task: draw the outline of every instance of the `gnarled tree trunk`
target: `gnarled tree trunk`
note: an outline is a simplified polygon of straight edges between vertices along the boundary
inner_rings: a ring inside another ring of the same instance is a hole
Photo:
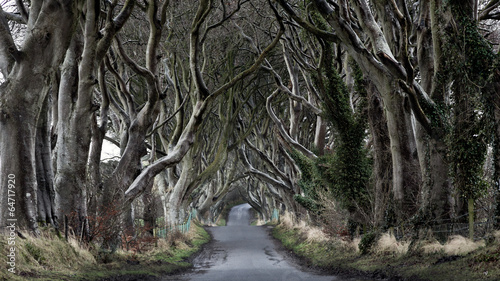
[[[17,218],[17,226],[37,232],[36,215],[37,211],[36,202],[36,196],[37,192],[35,150],[36,129],[41,108],[47,92],[43,90],[48,84],[48,79],[53,71],[57,68],[63,58],[72,35],[75,18],[75,6],[73,1],[62,1],[48,0],[46,1],[32,1],[24,39],[20,50],[9,48],[8,41],[0,40],[0,49],[9,51],[16,59],[6,80],[0,87],[0,183],[2,187],[0,194],[0,223],[2,227],[8,223],[8,219],[13,217]],[[15,210],[14,216],[10,216],[7,203],[9,196],[9,190],[15,190]],[[9,181],[15,184],[15,188],[7,189]],[[0,36],[8,36],[3,28],[0,32]]]

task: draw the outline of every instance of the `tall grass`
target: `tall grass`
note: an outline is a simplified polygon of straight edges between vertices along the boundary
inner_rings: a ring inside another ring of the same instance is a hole
[[[200,249],[201,245],[209,241],[210,237],[201,226],[193,224],[189,232],[185,234],[178,232],[173,233],[166,239],[159,239],[150,247],[142,247],[143,251],[128,251],[120,249],[113,253],[100,249],[98,245],[82,245],[77,240],[70,237],[68,241],[57,236],[53,230],[48,229],[42,230],[41,237],[36,238],[24,233],[25,239],[16,237],[16,274],[8,273],[8,263],[0,264],[0,280],[10,280],[14,281],[27,280],[98,280],[106,278],[119,276],[123,274],[137,276],[136,280],[140,280],[145,276],[156,276],[192,266],[185,259]],[[8,253],[9,247],[7,237],[0,236],[0,248],[4,253]]]
[[[22,273],[25,275],[38,275],[38,272],[45,271],[55,271],[70,274],[83,267],[96,265],[96,259],[86,247],[81,247],[76,240],[71,239],[67,242],[63,239],[58,237],[52,230],[43,230],[39,239],[26,234],[23,235],[24,238],[17,237],[15,242],[16,256],[15,264],[16,268],[16,274],[8,273],[4,263],[0,271],[0,280],[27,280],[18,274]],[[7,248],[13,246],[6,243],[7,239],[0,237],[0,244],[5,253]]]
[[[280,226],[288,230],[295,229],[306,242],[326,242],[333,243],[337,245],[342,245],[342,248],[349,249],[354,252],[359,252],[360,237],[355,237],[351,239],[344,236],[332,235],[330,231],[326,231],[323,227],[319,227],[307,224],[305,221],[296,222],[291,214],[287,212],[279,218],[281,222]],[[425,254],[442,253],[446,255],[465,255],[485,246],[485,240],[473,241],[461,236],[450,236],[446,243],[441,243],[432,237],[432,233],[428,233],[426,237],[419,241],[413,241],[415,244],[415,250]],[[401,240],[397,240],[392,232],[380,234],[371,249],[371,253],[376,254],[389,254],[399,256],[407,255],[412,241]],[[493,235],[498,243],[500,243],[500,231],[496,231]]]
[[[401,240],[396,238],[392,232],[367,234],[362,237],[349,237],[324,226],[323,228],[295,222],[292,215],[284,214],[281,218],[281,224],[277,225],[273,231],[273,235],[282,242],[285,247],[307,260],[309,265],[321,267],[336,272],[342,272],[350,276],[359,274],[368,278],[372,276],[381,276],[402,278],[406,280],[454,280],[459,281],[482,280],[500,280],[500,270],[498,266],[500,259],[500,231],[494,232],[488,242],[482,241],[473,241],[460,236],[451,236],[445,243],[441,243],[433,237],[432,232],[422,233],[420,240]]]

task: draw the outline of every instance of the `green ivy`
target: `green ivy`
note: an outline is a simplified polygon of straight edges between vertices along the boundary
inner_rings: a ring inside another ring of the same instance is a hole
[[[331,123],[335,133],[335,145],[332,152],[313,160],[307,158],[294,151],[292,156],[303,173],[299,184],[304,194],[295,196],[295,200],[307,209],[316,212],[321,212],[321,206],[319,200],[319,192],[323,192],[337,201],[348,211],[353,212],[360,206],[369,206],[367,188],[371,172],[371,165],[369,161],[368,153],[365,148],[365,142],[367,122],[366,111],[366,86],[361,69],[352,61],[351,66],[354,73],[356,94],[363,99],[358,111],[353,113],[350,104],[350,94],[346,85],[335,68],[333,55],[334,51],[332,43],[324,42],[323,57],[320,70],[313,74],[313,81],[320,90],[323,101],[322,108],[324,113],[323,117]]]
[[[450,59],[446,61],[445,67],[447,76],[441,78],[451,84],[452,98],[452,111],[453,121],[452,128],[448,135],[449,158],[452,169],[451,173],[456,186],[464,197],[474,199],[481,197],[486,190],[487,184],[483,178],[483,166],[486,156],[487,144],[491,139],[491,120],[488,116],[487,104],[483,89],[490,78],[496,58],[490,45],[479,32],[477,22],[472,16],[471,8],[467,2],[459,1],[448,1],[455,23],[453,28],[447,29],[447,34],[444,39],[443,55]]]
[[[308,158],[296,150],[292,150],[290,153],[295,162],[301,171],[302,175],[298,183],[304,195],[298,194],[294,195],[294,200],[307,209],[314,213],[319,214],[321,210],[321,206],[319,202],[319,192],[323,185],[321,176],[320,176],[317,165],[314,160]]]
[[[379,235],[375,232],[370,232],[363,235],[360,242],[358,246],[361,254],[364,255],[368,254],[372,248],[375,243],[378,236]]]

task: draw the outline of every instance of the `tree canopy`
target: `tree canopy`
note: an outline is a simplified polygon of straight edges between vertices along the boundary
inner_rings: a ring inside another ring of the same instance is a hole
[[[327,224],[335,211],[342,214],[342,225],[382,228],[406,223],[421,226],[457,221],[477,205],[487,205],[489,217],[499,216],[500,64],[500,0],[441,1],[437,0],[369,0],[259,1],[239,0],[223,1],[113,0],[2,1],[0,13],[0,224],[5,225],[14,212],[19,224],[36,234],[40,224],[60,228],[66,219],[80,236],[112,244],[111,236],[134,230],[135,216],[153,225],[160,216],[168,225],[182,222],[191,208],[198,209],[200,217],[211,219],[218,216],[229,194],[238,193],[267,220],[277,208]],[[103,161],[101,155],[105,141],[119,147],[120,155],[113,161]],[[98,218],[113,221],[114,231],[105,237],[96,235]],[[9,209],[8,198],[15,198],[15,208]]]

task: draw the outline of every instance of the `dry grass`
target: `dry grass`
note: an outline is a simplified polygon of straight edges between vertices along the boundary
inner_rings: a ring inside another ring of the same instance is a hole
[[[267,223],[266,221],[261,219],[257,219],[254,223],[255,226],[261,226],[266,224]]]
[[[333,238],[329,241],[333,241],[333,244],[338,246],[339,251],[342,252],[350,254],[358,254],[360,253],[359,244],[361,240],[361,238],[357,237],[358,238],[350,239],[345,239]]]
[[[444,246],[444,252],[449,255],[462,255],[467,254],[478,249],[478,248],[486,246],[484,240],[482,240],[475,242],[468,239],[462,236],[451,236],[450,238]]]
[[[308,222],[307,224],[305,220],[301,220],[298,224],[295,224],[295,227],[300,229],[303,230],[307,230],[309,227]]]
[[[141,276],[174,271],[190,265],[183,260],[198,249],[200,245],[207,242],[211,237],[200,227],[193,225],[187,234],[177,233],[169,237],[169,240],[161,239],[154,242],[155,247],[144,252],[135,252],[118,249],[114,252],[102,251],[95,245],[88,247],[81,246],[78,240],[70,238],[68,242],[57,236],[53,230],[47,229],[42,231],[42,237],[37,238],[24,234],[26,239],[16,237],[16,275],[7,272],[7,263],[0,267],[0,280],[7,280],[18,281],[38,279],[43,280],[99,280],[105,277],[126,274]],[[0,235],[0,249],[7,253],[10,246],[5,236]],[[140,261],[139,265],[130,265],[129,261]]]
[[[444,246],[440,243],[437,241],[424,241],[426,242],[422,242],[421,250],[425,253],[427,254],[436,253],[440,252],[444,250]]]
[[[457,236],[451,236],[445,244],[442,244],[435,240],[428,241],[427,243],[423,243],[422,249],[424,253],[435,253],[442,252],[448,255],[464,255],[474,251],[481,247],[485,246],[484,240],[482,240],[475,242],[468,239],[462,236],[455,235]]]
[[[295,227],[295,225],[293,217],[291,213],[287,212],[285,212],[280,218],[281,225],[287,229],[291,229]]]
[[[340,246],[344,249],[359,252],[359,246],[360,238],[348,239],[343,239],[336,237],[329,236],[322,228],[307,225],[305,221],[297,223],[293,220],[293,215],[286,212],[280,217],[281,226],[287,229],[297,229],[306,240],[308,242],[333,242]],[[420,250],[424,253],[428,254],[437,253],[442,253],[446,255],[464,255],[474,251],[485,246],[485,241],[481,240],[475,242],[461,236],[451,236],[445,244],[442,244],[432,237],[432,233],[427,233],[424,239],[418,242]],[[383,233],[375,245],[373,252],[377,254],[392,254],[400,256],[407,254],[410,246],[410,241],[398,241],[392,233]],[[500,231],[497,231],[493,234],[497,242],[500,242]]]
[[[166,241],[167,245],[176,247],[183,244],[188,238],[189,233],[187,233],[185,234],[178,230],[174,230],[170,232],[169,232],[167,236]]]
[[[309,225],[303,220],[298,223],[293,219],[293,215],[286,211],[280,218],[280,226],[288,230],[294,229],[299,230],[300,236],[304,237],[306,242],[311,243],[323,243],[330,242],[336,244],[339,248],[348,252],[359,252],[359,248],[358,245],[362,238],[347,239],[336,236],[328,235],[330,234],[325,231],[324,227],[320,227]]]
[[[329,238],[324,232],[321,228],[315,227],[311,227],[305,230],[307,231],[305,232],[307,239],[307,241],[312,242],[322,242],[327,241],[330,239]]]
[[[282,224],[273,231],[276,238],[280,239],[286,247],[299,255],[307,258],[313,265],[330,269],[337,268],[348,271],[354,269],[371,273],[385,272],[388,276],[395,274],[412,280],[417,277],[423,280],[500,280],[500,272],[498,268],[498,248],[500,240],[500,230],[493,233],[496,241],[487,245],[484,241],[472,241],[460,236],[453,236],[444,244],[439,243],[430,231],[422,232],[418,241],[397,240],[391,232],[383,234],[376,240],[368,254],[360,255],[359,245],[361,240],[359,237],[351,239],[346,236],[324,234],[322,229],[310,227],[304,227],[303,223],[295,223],[287,213],[281,219]],[[416,244],[409,251],[412,242]],[[391,265],[389,270],[387,264]]]
[[[280,221],[282,226],[283,226],[287,229],[298,229],[303,236],[306,237],[307,242],[322,242],[327,241],[331,239],[323,230],[323,228],[309,225],[303,220],[298,223],[294,222],[293,215],[286,211],[285,214],[281,216]]]
[[[399,255],[403,255],[407,253],[410,243],[405,241],[397,241],[397,240],[393,234],[389,233],[384,233],[377,242],[376,246],[374,250],[377,253],[390,253]]]
[[[71,239],[69,243],[57,236],[53,230],[41,230],[41,237],[37,238],[31,236],[26,233],[22,233],[24,238],[16,237],[15,244],[16,254],[15,267],[16,275],[11,274],[7,276],[1,275],[7,271],[3,265],[0,269],[0,280],[23,280],[24,277],[18,275],[22,272],[30,274],[36,272],[61,272],[67,274],[71,274],[76,272],[83,267],[91,266],[95,266],[97,263],[95,258],[89,250],[85,247],[80,246],[77,240]],[[13,246],[6,243],[0,243],[3,248]],[[8,241],[2,236],[0,236],[2,242]]]
[[[94,257],[88,249],[80,245],[77,240],[69,238],[68,243],[54,235],[52,232],[42,232],[42,238],[35,238],[29,235],[25,235],[27,239],[18,239],[16,243],[23,255],[27,257],[28,263],[26,260],[20,259],[20,267],[25,266],[29,267],[37,264],[44,268],[62,269],[61,268],[70,270],[76,267],[88,264],[95,264],[96,261]]]
[[[498,243],[500,243],[500,230],[498,230],[493,233],[493,234],[495,238],[495,241]]]

